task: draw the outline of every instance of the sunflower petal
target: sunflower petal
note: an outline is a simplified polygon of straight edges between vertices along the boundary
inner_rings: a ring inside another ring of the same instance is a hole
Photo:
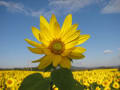
[[[50,20],[50,26],[51,26],[55,25],[53,24],[57,22],[57,21],[56,17],[53,13]]]
[[[43,56],[45,57],[41,58],[40,63],[38,67],[39,69],[43,69],[47,67],[47,66],[51,64],[52,61],[49,56]]]
[[[82,54],[77,55],[79,54],[69,54],[68,57],[72,59],[82,59],[86,57]]]
[[[84,43],[84,42],[90,38],[90,35],[86,34],[87,35],[80,35],[80,37],[79,37],[77,45]]]
[[[61,55],[63,56],[67,56],[70,52],[71,54],[71,51],[75,48],[71,48],[69,49],[65,49],[63,53]]]
[[[26,42],[31,45],[37,48],[43,48],[43,45],[34,41],[27,39],[25,39]]]
[[[46,29],[46,26],[42,23],[40,23],[41,27],[40,28],[40,35],[43,40],[50,41],[52,36],[51,35],[50,31],[49,31],[47,27]]]
[[[79,24],[73,24],[70,28],[66,30],[66,34],[65,32],[61,37],[65,37],[61,39],[63,40],[63,41],[67,39],[76,32],[78,25]]]
[[[70,60],[66,57],[65,57],[61,60],[60,65],[61,67],[65,68],[70,69],[71,65],[71,64]]]
[[[53,40],[53,36],[51,30],[50,31],[50,26],[46,19],[42,16],[40,16],[40,35],[42,39],[43,44],[44,42],[48,42],[52,40]]]
[[[65,49],[70,49],[74,47],[77,43],[77,40],[75,40],[69,43],[65,44]]]
[[[85,48],[81,47],[75,47],[72,51],[71,53],[77,54],[79,53],[83,53],[87,50]]]
[[[72,24],[72,15],[70,14],[67,16],[66,17],[62,26],[61,31],[61,35],[62,35],[67,32],[65,31],[70,28]]]
[[[57,67],[59,63],[60,63],[62,59],[60,55],[52,55],[53,65],[55,67]]]
[[[60,36],[60,26],[58,22],[57,21],[54,25],[54,34],[55,38],[59,38]]]
[[[66,43],[64,44],[69,43],[73,41],[80,36],[80,31],[76,31],[75,33],[70,36],[64,41]]]
[[[36,48],[28,47],[28,48],[32,53],[39,54],[44,54],[43,50],[40,48]]]
[[[41,58],[33,61],[32,62],[32,63],[36,63],[41,61],[42,59]],[[42,56],[42,58],[43,58],[43,57]]]
[[[45,27],[48,29],[49,29],[49,24],[47,20],[46,20],[44,16],[40,16],[40,23],[44,23]],[[40,24],[40,29],[42,26],[42,24]]]
[[[40,30],[34,27],[32,27],[32,32],[35,38],[39,41],[40,41],[40,33],[39,35],[40,31]]]
[[[43,52],[47,55],[51,55],[52,54],[50,50],[51,49],[45,48],[44,47]]]
[[[53,35],[56,39],[57,38],[60,31],[60,27],[59,23],[58,23],[56,18],[54,14],[52,14],[50,21],[50,30],[52,34],[52,37]]]

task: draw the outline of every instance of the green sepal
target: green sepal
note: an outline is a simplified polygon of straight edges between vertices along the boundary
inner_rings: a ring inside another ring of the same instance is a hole
[[[43,70],[44,72],[51,71],[53,69],[55,69],[55,67],[51,64]]]

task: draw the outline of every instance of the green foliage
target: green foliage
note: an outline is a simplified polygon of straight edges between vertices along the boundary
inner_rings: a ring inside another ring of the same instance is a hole
[[[55,85],[60,89],[58,90],[83,90],[84,88],[84,86],[80,85],[80,83],[75,80],[74,79],[72,73],[72,71],[67,69],[61,68],[59,69],[54,69],[53,73],[52,71],[51,73],[51,77],[49,78],[43,78],[41,74],[39,73],[37,73],[30,75],[24,79],[19,89],[20,90],[52,90],[52,85],[56,84]],[[51,69],[51,66],[50,67]]]
[[[52,64],[51,64],[43,70],[46,72],[47,71],[52,71],[50,70],[55,69],[55,66],[54,68]]]
[[[22,83],[19,89],[20,90],[49,90],[50,86],[49,82],[46,78],[45,80],[40,73],[37,73],[33,74],[25,78]]]
[[[73,84],[72,90],[84,90],[85,87],[75,80],[74,81],[74,86]]]
[[[104,90],[104,87],[102,85],[98,85],[95,81],[95,83],[92,83],[89,88],[91,90],[95,90],[97,86],[98,88],[98,86],[102,89],[100,90]]]
[[[53,81],[53,82],[59,89],[60,90],[72,90],[73,87],[75,82],[74,81],[73,76],[71,70],[65,69],[63,68],[59,68],[61,69],[55,70],[51,73],[51,77]]]

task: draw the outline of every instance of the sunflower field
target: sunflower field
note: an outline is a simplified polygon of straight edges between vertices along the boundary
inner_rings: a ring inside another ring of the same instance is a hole
[[[83,89],[84,90],[120,90],[120,71],[117,70],[119,69],[93,69],[95,70],[90,70],[76,71],[72,71],[73,76],[77,83],[78,81],[80,85]],[[25,78],[26,77],[32,74],[36,73],[40,73],[43,77],[44,78],[49,78],[51,73],[49,72],[33,71],[29,71],[13,70],[5,70],[7,71],[3,70],[5,71],[0,71],[0,90],[19,90],[19,86],[20,87],[22,82]],[[59,88],[58,88],[54,85],[52,86],[53,90],[59,90]]]

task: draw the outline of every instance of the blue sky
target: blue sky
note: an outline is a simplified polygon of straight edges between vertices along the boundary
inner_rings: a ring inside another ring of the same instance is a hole
[[[93,66],[103,66],[116,65],[120,65],[120,0],[0,0],[0,53],[0,67],[16,67],[31,66],[35,66],[38,64],[32,64],[31,61],[37,59],[41,57],[40,55],[36,55],[28,51],[27,46],[30,46],[23,40],[26,38],[32,39],[32,40],[36,41],[32,34],[31,27],[34,26],[38,28],[39,28],[39,16],[42,15],[46,17],[49,20],[52,13],[54,13],[56,16],[61,26],[64,20],[65,16],[70,13],[72,14],[73,19],[73,23],[78,23],[82,34],[89,34],[92,36],[91,37],[88,41],[81,45],[87,49],[88,50],[84,53],[86,57],[85,59],[81,60],[74,61],[73,65],[79,66],[86,66],[84,67]]]

